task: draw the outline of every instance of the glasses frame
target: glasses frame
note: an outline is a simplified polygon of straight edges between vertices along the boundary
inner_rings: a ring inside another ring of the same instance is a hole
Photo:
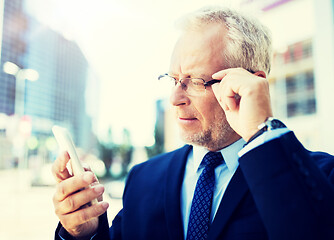
[[[222,82],[220,81],[222,80],[212,79],[208,81],[206,81],[202,78],[182,78],[178,80],[174,77],[171,76],[167,73],[163,74],[158,77],[158,81],[159,80],[162,78],[167,76],[168,77],[175,80],[176,84],[178,81],[181,85],[182,84],[182,80],[185,79],[201,79],[203,81],[205,89],[206,91],[206,87],[208,87],[216,83]]]

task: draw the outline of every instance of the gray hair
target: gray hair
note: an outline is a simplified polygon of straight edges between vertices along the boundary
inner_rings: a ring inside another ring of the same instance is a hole
[[[228,68],[241,67],[253,72],[259,71],[263,71],[268,75],[270,71],[272,58],[272,51],[271,34],[268,28],[261,24],[258,20],[234,10],[220,7],[205,7],[187,15],[179,20],[177,24],[183,31],[200,29],[209,24],[220,24],[227,29],[228,33],[226,37],[227,40],[223,54],[224,59]]]

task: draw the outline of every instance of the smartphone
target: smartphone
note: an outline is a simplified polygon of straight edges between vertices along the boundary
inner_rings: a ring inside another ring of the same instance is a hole
[[[52,127],[52,131],[59,146],[62,151],[67,151],[70,157],[70,163],[73,176],[74,175],[78,175],[84,173],[85,171],[80,160],[79,160],[75,146],[73,141],[71,135],[67,129],[56,125]],[[93,204],[97,203],[97,199],[95,199],[90,203]]]

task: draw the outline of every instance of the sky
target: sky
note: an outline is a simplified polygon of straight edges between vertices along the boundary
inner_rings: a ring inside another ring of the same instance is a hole
[[[171,53],[178,34],[175,28],[175,21],[183,15],[206,5],[223,5],[238,8],[238,0],[171,0],[167,1],[157,0],[55,0],[26,0],[26,6],[29,12],[46,25],[64,34],[65,37],[78,43],[101,82],[100,86],[99,113],[96,131],[100,137],[106,136],[107,129],[111,124],[114,137],[119,138],[123,128],[130,129],[133,145],[153,145],[153,135],[155,119],[155,100],[162,97],[167,97],[168,93],[162,91],[158,84],[157,76],[168,71]],[[298,5],[290,11],[286,12],[286,16],[276,18],[264,17],[267,26],[273,30],[274,43],[280,47],[284,47],[286,43],[294,41],[290,32],[302,31],[304,35],[313,33],[312,19],[308,17],[298,17],[299,12]],[[248,8],[247,11],[256,16],[257,10]],[[303,9],[303,13],[311,11],[310,6]],[[270,15],[276,15],[274,10]]]

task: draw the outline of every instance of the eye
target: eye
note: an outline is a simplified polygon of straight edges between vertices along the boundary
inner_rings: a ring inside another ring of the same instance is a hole
[[[192,81],[191,81],[194,86],[204,86],[204,81],[201,79],[199,79],[193,78]]]

